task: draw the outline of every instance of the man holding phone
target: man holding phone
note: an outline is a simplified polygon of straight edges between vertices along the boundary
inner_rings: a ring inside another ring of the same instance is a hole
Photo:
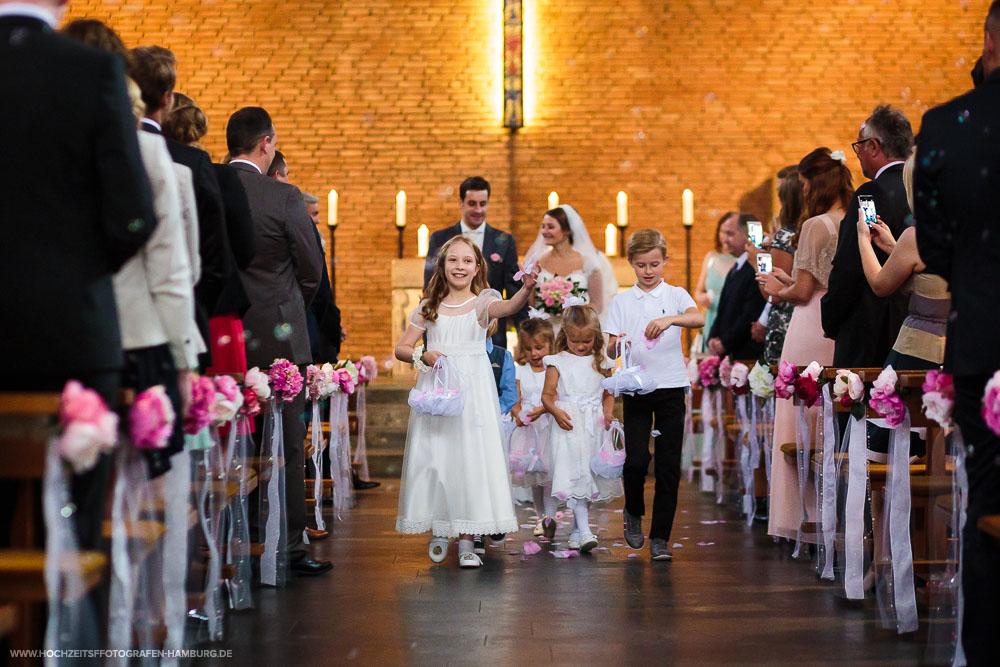
[[[902,112],[886,104],[876,107],[860,129],[857,141],[852,145],[866,177],[871,179],[857,189],[840,227],[837,248],[826,294],[821,299],[822,323],[825,335],[835,341],[834,366],[840,368],[882,366],[895,340],[907,310],[908,297],[900,292],[885,298],[876,297],[865,278],[857,242],[857,220],[861,202],[870,200],[881,219],[888,225],[894,237],[898,237],[906,226],[910,212],[902,180],[903,163],[913,150],[914,140],[911,124]],[[888,257],[882,251],[875,249],[880,262],[884,264]]]

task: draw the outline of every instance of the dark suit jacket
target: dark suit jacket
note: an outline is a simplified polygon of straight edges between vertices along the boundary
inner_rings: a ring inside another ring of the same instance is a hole
[[[840,225],[837,249],[828,281],[828,290],[821,300],[822,325],[826,336],[835,341],[834,366],[838,368],[882,366],[895,341],[907,311],[908,297],[900,291],[886,298],[877,297],[872,291],[862,268],[857,237],[858,195],[872,195],[878,214],[898,238],[907,225],[910,212],[902,180],[902,164],[887,168],[877,179],[861,185],[854,193],[844,219]],[[887,256],[876,248],[876,254],[884,265]]]
[[[242,316],[251,305],[238,271],[248,268],[255,254],[253,222],[245,190],[235,170],[228,165],[214,164],[213,166],[220,189],[224,210],[224,216],[231,261],[227,265],[227,272],[219,299],[212,314],[219,315],[234,313]]]
[[[338,359],[341,343],[341,312],[334,302],[319,230],[313,225],[322,268],[322,274],[317,292],[315,297],[307,310],[307,323],[311,350],[314,362],[334,362]]]
[[[0,339],[0,352],[6,372],[32,370],[72,376],[84,371],[120,368],[123,362],[112,278],[115,271],[146,242],[156,225],[149,184],[139,153],[135,122],[125,88],[123,66],[118,58],[59,35],[38,19],[11,16],[0,19],[0,126],[4,128],[4,158],[0,163],[0,280],[0,311],[6,324]]]
[[[487,265],[487,283],[507,298],[512,297],[522,286],[512,278],[518,270],[518,258],[515,239],[512,235],[485,224],[483,249],[483,255]],[[435,267],[439,250],[449,239],[461,234],[461,222],[451,226],[434,232],[430,238],[424,274],[424,288],[426,288]],[[506,318],[499,321],[497,330],[492,337],[495,345],[506,348],[506,331],[509,323]],[[527,305],[511,318],[515,326],[527,317]],[[497,260],[492,259],[494,255],[498,256]]]
[[[996,345],[1000,322],[995,279],[1000,271],[1000,146],[997,135],[1000,130],[1000,70],[996,70],[976,89],[926,113],[921,124],[915,175],[915,212],[918,249],[927,271],[944,277],[950,283],[952,316],[949,320],[944,365],[946,370],[957,376],[989,374],[1000,368],[1000,347]]]
[[[708,338],[719,337],[728,355],[737,360],[757,360],[763,351],[763,344],[753,340],[751,336],[751,326],[759,317],[765,305],[765,301],[758,287],[754,268],[747,260],[740,268],[728,274],[720,296],[717,314]]]
[[[231,166],[236,170],[246,192],[254,224],[256,253],[251,263],[241,274],[252,305],[243,318],[244,329],[248,332],[246,344],[248,366],[269,367],[276,358],[286,358],[299,366],[312,362],[305,312],[315,295],[322,273],[322,262],[316,242],[314,225],[306,210],[302,195],[298,188],[261,175],[254,167],[244,163],[235,163]]]

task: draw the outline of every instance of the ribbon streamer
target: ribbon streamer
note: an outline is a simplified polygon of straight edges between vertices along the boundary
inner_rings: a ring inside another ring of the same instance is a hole
[[[735,405],[740,428],[740,436],[737,445],[740,450],[740,467],[744,491],[742,501],[742,509],[747,518],[747,526],[752,525],[754,515],[756,510],[754,492],[753,461],[756,439],[756,434],[752,434],[747,413],[748,395],[735,396]]]
[[[796,412],[796,454],[798,477],[798,484],[802,514],[802,518],[796,536],[796,542],[792,557],[796,559],[799,555],[803,539],[802,524],[808,522],[809,517],[806,494],[811,457],[812,434],[808,423],[807,414],[808,409],[799,399],[794,399]]]
[[[358,387],[356,395],[356,405],[358,424],[358,431],[357,444],[353,460],[353,463],[360,466],[358,474],[359,479],[366,481],[370,480],[369,470],[366,447],[366,385],[362,384]]]
[[[701,418],[703,426],[701,453],[700,491],[705,492],[713,492],[715,480],[706,473],[714,456],[714,437],[715,429],[713,423],[711,392],[705,388],[702,393],[701,408]]]
[[[280,395],[276,395],[270,402],[270,409],[265,421],[261,452],[262,463],[260,480],[264,487],[260,493],[261,507],[259,516],[265,527],[264,549],[260,561],[260,575],[262,584],[276,586],[284,582],[284,568],[279,566],[279,560],[284,560],[287,530],[284,505],[285,485],[284,454],[282,419],[282,399]]]
[[[313,399],[312,404],[311,437],[312,453],[311,457],[314,469],[314,481],[313,490],[315,503],[314,514],[317,529],[325,530],[326,526],[323,517],[323,455],[326,445],[326,441],[322,435],[322,422],[320,414],[320,399]]]
[[[848,486],[845,510],[845,594],[848,599],[859,600],[864,598],[863,574],[864,562],[863,536],[864,532],[864,511],[867,488],[867,416],[857,420],[851,415],[848,436]]]
[[[164,511],[165,529],[163,550],[169,556],[163,560],[162,579],[166,636],[163,646],[164,650],[181,650],[184,646],[184,631],[187,609],[185,591],[185,583],[188,565],[188,516],[191,481],[189,452],[185,449],[171,457],[171,469],[163,475]],[[165,658],[163,665],[177,665],[180,661],[176,658]]]
[[[823,550],[821,579],[834,580],[834,568],[835,539],[837,531],[837,486],[838,476],[835,464],[835,457],[837,445],[836,428],[837,423],[833,407],[830,386],[828,382],[823,388],[822,421],[822,438],[823,448],[821,472],[819,483]]]
[[[229,518],[227,536],[226,563],[234,566],[234,573],[227,583],[230,608],[236,610],[253,608],[251,585],[252,574],[250,549],[248,497],[250,492],[248,475],[249,467],[245,464],[249,453],[249,419],[244,415],[238,415],[228,433],[229,443],[225,468],[227,472],[227,479],[238,481],[239,490],[229,507]]]
[[[349,432],[348,423],[348,396],[341,392],[336,392],[331,396],[329,410],[329,418],[331,438],[328,447],[328,454],[333,485],[333,501],[338,520],[342,517],[341,513],[353,506],[353,485],[351,476]]]

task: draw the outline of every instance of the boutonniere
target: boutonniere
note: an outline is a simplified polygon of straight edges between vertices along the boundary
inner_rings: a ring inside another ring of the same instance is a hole
[[[490,262],[495,263],[499,263],[503,260],[502,259],[501,255],[495,252],[494,252],[488,258]]]

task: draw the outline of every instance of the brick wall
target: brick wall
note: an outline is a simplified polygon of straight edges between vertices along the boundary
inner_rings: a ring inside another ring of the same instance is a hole
[[[680,220],[680,193],[686,186],[695,192],[694,275],[712,242],[715,220],[725,210],[743,203],[759,216],[770,215],[770,177],[820,144],[847,152],[856,182],[862,177],[849,145],[871,107],[883,101],[902,107],[916,127],[922,111],[969,88],[969,71],[982,46],[982,22],[989,0],[690,0],[683,2],[525,0],[527,126],[512,137],[500,125],[501,0],[389,0],[346,2],[72,0],[69,17],[98,17],[117,29],[127,45],[158,44],[171,48],[179,59],[179,89],[195,98],[208,114],[211,127],[205,145],[217,160],[225,153],[224,125],[230,113],[243,105],[258,104],[270,110],[295,183],[319,196],[326,216],[325,192],[334,187],[340,194],[336,293],[351,335],[344,353],[389,355],[390,261],[395,256],[394,193],[403,188],[409,196],[406,256],[416,255],[416,227],[423,222],[432,230],[457,221],[457,186],[465,175],[484,174],[494,186],[489,222],[515,232],[522,253],[533,239],[550,190],[578,208],[600,248],[605,225],[614,219],[616,192],[629,193],[631,227],[654,226],[664,232],[671,247],[670,275],[683,285],[684,241]]]

